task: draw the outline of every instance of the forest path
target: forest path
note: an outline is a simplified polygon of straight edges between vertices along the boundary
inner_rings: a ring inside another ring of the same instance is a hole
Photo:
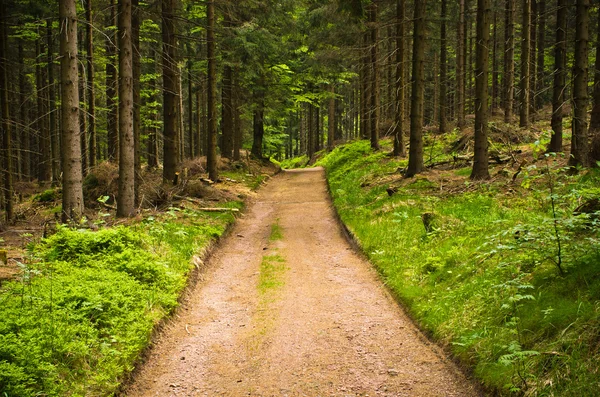
[[[341,232],[330,204],[322,169],[283,172],[270,181],[211,258],[207,273],[192,292],[189,300],[165,331],[127,392],[128,396],[475,396],[479,393],[436,346],[428,343],[391,297],[370,265],[355,253]]]

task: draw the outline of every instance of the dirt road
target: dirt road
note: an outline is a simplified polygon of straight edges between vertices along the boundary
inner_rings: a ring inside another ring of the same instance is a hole
[[[128,391],[129,396],[477,396],[476,390],[441,352],[424,339],[389,295],[368,263],[356,255],[339,230],[328,199],[323,169],[281,173],[271,180],[214,255],[204,280],[198,284],[186,306],[165,332]]]

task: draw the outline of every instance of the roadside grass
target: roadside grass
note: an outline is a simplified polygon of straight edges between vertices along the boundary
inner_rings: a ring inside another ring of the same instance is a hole
[[[58,227],[57,233],[29,247],[28,259],[19,264],[22,273],[16,280],[2,284],[0,288],[0,393],[1,397],[58,396],[107,396],[117,394],[121,383],[132,370],[142,351],[149,345],[155,325],[173,312],[194,266],[192,257],[203,252],[235,219],[231,213],[198,212],[192,209],[172,208],[165,212],[146,217],[136,224],[101,229],[97,232]],[[242,202],[222,203],[222,207],[241,208]]]
[[[503,395],[568,396],[596,396],[600,387],[600,243],[598,217],[594,214],[573,215],[573,210],[585,200],[599,196],[600,173],[594,169],[571,177],[563,170],[564,159],[552,155],[531,163],[521,171],[515,184],[511,181],[516,169],[511,169],[507,176],[501,176],[498,167],[492,171],[494,178],[485,184],[468,181],[469,167],[430,171],[411,179],[404,179],[397,171],[406,167],[406,159],[392,159],[390,142],[384,140],[382,151],[372,152],[367,141],[358,141],[337,148],[317,163],[326,168],[334,204],[342,220],[356,237],[361,247],[380,272],[385,282],[405,305],[415,320],[434,338],[450,348],[455,356],[468,366],[486,387]],[[439,139],[424,151],[435,161],[451,158],[442,148],[449,142]],[[426,232],[422,218],[424,213],[431,213],[431,232]],[[397,190],[391,197],[385,190],[391,187]]]

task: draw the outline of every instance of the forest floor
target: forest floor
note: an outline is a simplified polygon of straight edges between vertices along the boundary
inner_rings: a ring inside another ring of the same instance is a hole
[[[203,278],[190,293],[179,312],[166,327],[124,394],[128,396],[318,396],[478,396],[479,390],[438,347],[423,336],[391,296],[370,264],[359,256],[345,238],[331,206],[322,168],[297,171],[286,171],[272,179],[258,194],[247,211],[212,255]]]

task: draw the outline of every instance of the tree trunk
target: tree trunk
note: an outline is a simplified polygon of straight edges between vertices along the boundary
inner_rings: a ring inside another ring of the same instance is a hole
[[[580,166],[588,167],[588,133],[587,118],[588,96],[587,92],[588,74],[589,11],[590,5],[590,0],[577,0],[576,5],[576,25],[575,48],[573,71],[573,110],[571,156],[569,160],[569,165],[573,167]]]
[[[566,43],[567,37],[567,0],[558,0],[556,17],[557,21],[556,30],[556,40],[554,48],[554,58],[555,62],[554,67],[553,98],[552,106],[553,110],[551,119],[552,133],[550,144],[548,150],[550,152],[562,152],[563,148],[562,140],[563,130],[563,122],[564,112],[563,107],[565,100],[566,79],[567,47]]]
[[[142,182],[141,161],[141,96],[140,85],[141,69],[140,46],[140,17],[141,11],[139,8],[139,0],[132,0],[132,56],[133,112],[133,129],[134,151],[134,170],[135,174],[134,195],[134,204],[137,208],[140,205],[141,199],[139,190]]]
[[[505,30],[505,42],[504,77],[504,92],[505,96],[504,105],[504,119],[506,123],[511,123],[513,115],[514,82],[514,68],[515,28],[514,24],[515,18],[515,0],[506,0]]]
[[[363,55],[361,58],[361,74],[360,78],[361,82],[360,125],[360,134],[363,139],[370,139],[371,134],[370,129],[371,126],[370,119],[371,114],[370,109],[370,67],[371,69],[370,61],[369,50],[370,41],[369,32],[365,32],[363,35],[363,40],[364,50]]]
[[[447,0],[441,0],[441,33],[440,37],[441,41],[440,46],[440,70],[439,113],[439,133],[445,133],[448,131],[447,120],[447,92],[446,88],[447,80],[447,39],[446,30],[447,8]]]
[[[54,75],[54,57],[52,27],[52,22],[49,18],[46,22],[47,50],[48,87],[49,105],[50,110],[49,115],[49,127],[51,143],[52,171],[52,181],[53,185],[57,185],[59,183],[61,170],[60,161],[60,144],[59,133],[57,128],[55,80]]]
[[[187,81],[188,89],[187,108],[189,138],[188,142],[189,148],[189,153],[188,151],[189,158],[193,159],[199,155],[196,152],[196,141],[195,128],[194,123],[196,119],[194,116],[194,107],[193,103],[194,95],[193,91],[192,68],[193,64],[190,58],[187,62]],[[189,52],[191,56],[191,51],[189,48]]]
[[[530,86],[530,22],[531,0],[523,0],[522,25],[521,62],[520,91],[520,127],[529,128]]]
[[[119,0],[118,36],[119,40],[119,143],[119,173],[117,207],[117,217],[129,217],[135,214],[135,153],[133,123],[133,60],[132,53],[133,49],[132,40],[132,0]]]
[[[329,90],[331,95],[328,102],[328,123],[327,146],[327,150],[332,151],[334,147],[335,133],[335,99],[335,86],[332,82],[330,85]]]
[[[88,106],[88,141],[89,139],[88,155],[89,167],[92,168],[96,166],[97,156],[96,147],[97,149],[96,125],[95,106],[94,67],[93,44],[92,5],[92,0],[86,0],[86,37],[87,59]]]
[[[176,0],[162,0],[162,27],[163,49],[162,64],[163,62],[163,100],[164,118],[163,169],[163,178],[165,182],[174,182],[179,167],[178,114],[179,101],[177,96],[178,88],[177,41],[176,36],[175,23],[178,1]]]
[[[18,44],[19,64],[19,121],[20,125],[18,134],[21,136],[21,154],[20,158],[21,162],[21,173],[24,180],[31,181],[30,163],[31,165],[30,156],[31,149],[30,144],[30,132],[28,126],[28,120],[27,109],[30,105],[27,97],[28,87],[26,76],[24,55],[22,39],[20,39]]]
[[[425,19],[426,11],[426,0],[415,3],[414,12],[413,47],[412,76],[411,110],[410,115],[411,122],[410,127],[410,137],[409,160],[406,176],[411,177],[423,171],[424,167],[423,160],[423,144],[422,133],[424,110],[424,67],[426,39],[426,23]]]
[[[530,33],[530,41],[529,70],[529,88],[530,92],[529,101],[529,111],[530,123],[534,120],[536,109],[537,95],[536,91],[537,83],[537,67],[536,60],[537,52],[536,54],[537,42],[537,25],[538,15],[537,0],[531,0]]]
[[[233,110],[232,71],[231,66],[227,65],[223,67],[222,90],[222,140],[221,155],[226,158],[231,159],[233,156]]]
[[[217,78],[216,59],[215,24],[215,0],[208,0],[207,5],[207,48],[208,70],[208,98],[207,102],[208,108],[208,129],[207,166],[209,177],[212,181],[217,181],[218,177],[217,158],[216,148],[217,144]]]
[[[84,206],[82,188],[81,153],[79,122],[78,61],[76,0],[59,0],[60,22],[60,46],[62,98],[61,103],[62,108],[61,139],[62,168],[63,172],[62,205],[62,222],[78,222],[82,215]]]
[[[7,31],[5,19],[7,14],[5,9],[4,0],[0,0],[0,13],[3,17],[0,21],[0,106],[2,113],[2,119],[1,123],[2,131],[2,143],[3,149],[1,150],[2,158],[2,173],[4,197],[5,218],[7,222],[11,223],[14,217],[13,196],[13,175],[12,154],[11,131],[11,126],[9,110],[8,84],[7,39]]]
[[[546,76],[545,73],[545,44],[546,38],[545,34],[546,26],[546,9],[545,0],[538,0],[538,19],[537,58],[537,68],[536,89],[537,95],[536,106],[536,110],[541,109],[546,102],[544,93]]]
[[[263,149],[262,149],[264,133],[264,94],[261,86],[255,94],[255,108],[253,116],[253,142],[252,146],[251,153],[255,158],[259,159],[263,159]],[[310,158],[310,152],[309,155]]]
[[[374,0],[370,7],[369,15],[370,19],[370,52],[371,74],[371,81],[370,104],[371,111],[370,126],[370,134],[371,148],[378,150],[379,148],[379,115],[380,111],[379,102],[379,79],[378,54],[378,32],[377,19],[378,5],[376,0]]]
[[[233,103],[234,125],[234,137],[233,154],[233,158],[236,162],[240,160],[240,151],[242,147],[243,143],[243,135],[241,123],[240,110],[240,96],[239,75],[239,71],[240,70],[236,69],[234,74],[233,81]]]
[[[158,134],[159,132],[157,127],[153,125],[154,126],[149,127],[148,135],[147,148],[147,162],[149,168],[154,168],[158,166]],[[152,77],[148,82],[150,94],[149,102],[157,102],[158,98],[156,94],[156,78]],[[152,58],[154,60],[156,60],[156,50],[151,48]],[[155,69],[153,75],[156,71]],[[156,62],[155,65],[156,68]]]
[[[51,142],[50,139],[50,134],[48,120],[48,109],[46,96],[47,90],[46,69],[41,66],[43,56],[45,52],[45,45],[42,40],[41,32],[38,27],[39,38],[36,41],[37,62],[40,62],[36,68],[37,90],[37,127],[39,134],[39,151],[40,155],[38,165],[38,177],[39,181],[51,181],[52,175]]]
[[[465,76],[466,71],[465,67],[466,57],[466,34],[465,11],[465,0],[460,0],[459,19],[457,37],[457,65],[456,72],[457,94],[457,101],[456,99],[457,107],[457,126],[461,131],[465,126]]]
[[[499,74],[497,58],[498,46],[498,42],[497,38],[498,34],[498,13],[494,6],[493,15],[493,27],[492,50],[492,81],[491,110],[491,114],[495,115],[498,108],[499,84]]]
[[[112,162],[117,161],[118,147],[118,112],[116,99],[118,82],[117,78],[116,57],[116,35],[113,26],[116,26],[116,16],[114,0],[110,0],[110,18],[107,24],[110,30],[107,32],[106,41],[106,53],[107,57],[106,70],[106,96],[107,118],[107,147],[108,151],[107,155],[107,159]]]
[[[393,155],[397,157],[406,155],[406,150],[404,142],[404,99],[405,95],[404,88],[404,59],[406,55],[404,50],[405,32],[405,0],[397,0],[396,31],[396,69],[395,106],[394,141]]]
[[[470,178],[473,180],[480,180],[489,179],[488,142],[488,120],[489,116],[488,99],[489,47],[490,25],[489,19],[490,9],[490,0],[478,0],[477,13],[476,65],[475,72],[476,77],[475,116],[475,140],[473,169]]]
[[[598,134],[600,131],[600,12],[598,12],[596,47],[596,51],[594,76],[593,97],[592,96],[593,104],[590,120],[590,131],[594,133],[594,146],[597,146]],[[600,160],[600,158],[594,156],[594,160]]]

